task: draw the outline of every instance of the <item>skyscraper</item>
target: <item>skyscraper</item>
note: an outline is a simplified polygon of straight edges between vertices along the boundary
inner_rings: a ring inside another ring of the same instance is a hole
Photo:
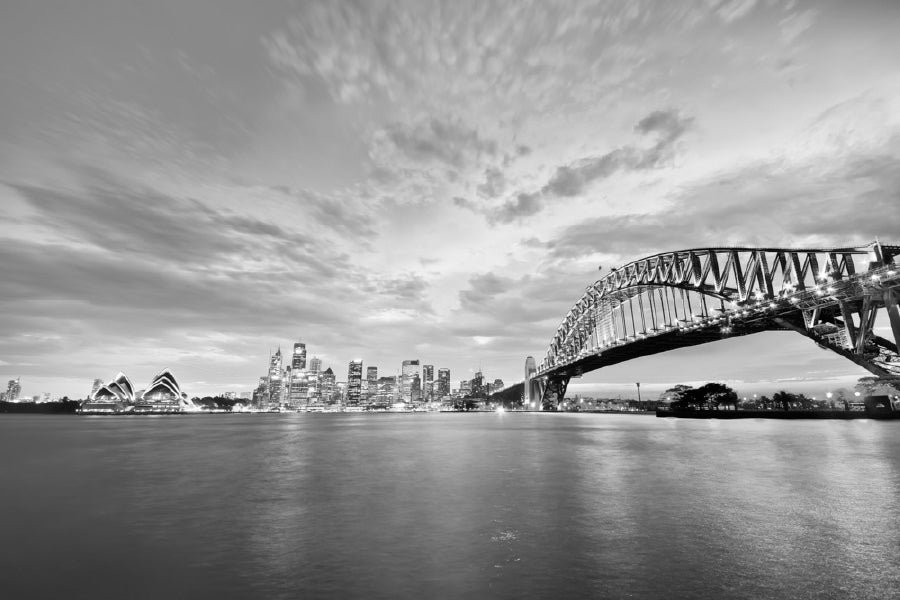
[[[413,403],[417,403],[422,401],[422,389],[420,375],[416,373],[412,375],[411,390],[410,396]]]
[[[480,370],[476,372],[474,377],[471,381],[471,393],[473,397],[484,397],[484,388],[483,375]]]
[[[267,386],[268,390],[268,408],[273,408],[281,405],[283,400],[284,374],[282,367],[282,356],[280,346],[276,353],[270,357]]]
[[[309,359],[309,365],[309,369],[308,369],[310,373],[319,373],[321,370],[321,366],[322,362],[320,358],[315,356]]]
[[[378,391],[377,386],[378,377],[377,372],[377,367],[371,366],[366,369],[366,392],[365,396],[367,401],[371,402],[377,394]]]
[[[306,346],[305,343],[298,342],[294,344],[293,349],[292,361],[291,366],[293,371],[306,370],[307,366],[306,360],[307,356]]]
[[[326,402],[330,404],[334,402],[336,389],[336,378],[331,368],[329,367],[322,373],[321,380],[321,398]]]
[[[443,368],[438,370],[437,391],[437,397],[441,400],[451,395],[450,376],[450,369]]]
[[[6,400],[10,402],[14,402],[19,398],[21,391],[20,378],[16,378],[16,379],[8,381],[7,389],[6,394]]]
[[[434,397],[434,365],[423,365],[422,372],[422,385],[423,399],[428,402],[433,401]]]
[[[356,406],[360,404],[363,364],[363,360],[353,360],[349,362],[348,370],[347,393],[347,403],[351,406]]]
[[[419,365],[419,360],[415,359],[416,360],[404,360],[402,364],[400,390],[401,401],[406,402],[412,402],[412,395],[411,397],[413,375],[418,375]]]

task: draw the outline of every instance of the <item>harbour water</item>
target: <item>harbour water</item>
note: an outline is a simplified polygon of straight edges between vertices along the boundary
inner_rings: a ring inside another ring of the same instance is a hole
[[[612,598],[896,598],[900,589],[900,423],[868,421],[724,421],[661,419],[643,415],[577,414],[424,414],[329,414],[100,417],[9,415],[0,418],[0,588],[3,598]]]

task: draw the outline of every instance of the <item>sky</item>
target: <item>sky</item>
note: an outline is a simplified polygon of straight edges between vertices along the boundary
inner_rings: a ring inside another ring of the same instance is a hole
[[[0,4],[0,380],[21,376],[23,393],[85,397],[94,378],[111,379],[121,369],[141,388],[168,366],[189,395],[250,391],[265,370],[269,353],[300,340],[343,380],[351,358],[394,375],[405,358],[450,369],[454,387],[480,368],[488,379],[521,380],[527,354],[541,360],[560,321],[599,271],[662,251],[730,244],[792,247],[900,242],[900,3],[754,0],[558,2],[191,0],[16,0]],[[775,332],[724,341],[623,363],[573,381],[569,391],[633,395],[638,381],[651,396],[675,383],[727,381],[743,393],[778,389],[821,390],[851,383],[866,372],[797,334]]]

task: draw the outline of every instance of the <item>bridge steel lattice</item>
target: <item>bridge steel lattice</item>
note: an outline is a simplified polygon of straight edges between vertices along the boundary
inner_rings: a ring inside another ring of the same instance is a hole
[[[599,368],[664,351],[770,330],[791,330],[813,339],[820,346],[840,354],[878,376],[900,376],[900,307],[900,266],[896,262],[900,247],[877,242],[861,247],[794,249],[737,247],[687,249],[650,256],[616,268],[588,287],[560,324],[545,357],[526,386],[538,389],[543,409],[552,408],[563,398],[570,379]],[[873,333],[876,315],[883,307],[888,313],[894,340],[885,339]]]

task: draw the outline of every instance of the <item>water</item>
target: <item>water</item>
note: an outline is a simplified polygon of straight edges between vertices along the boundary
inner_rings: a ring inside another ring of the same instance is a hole
[[[395,414],[223,415],[168,417],[95,417],[8,415],[0,418],[0,590],[3,598],[417,598],[897,598],[900,581],[900,421],[709,421],[658,419],[642,415],[508,414]]]

